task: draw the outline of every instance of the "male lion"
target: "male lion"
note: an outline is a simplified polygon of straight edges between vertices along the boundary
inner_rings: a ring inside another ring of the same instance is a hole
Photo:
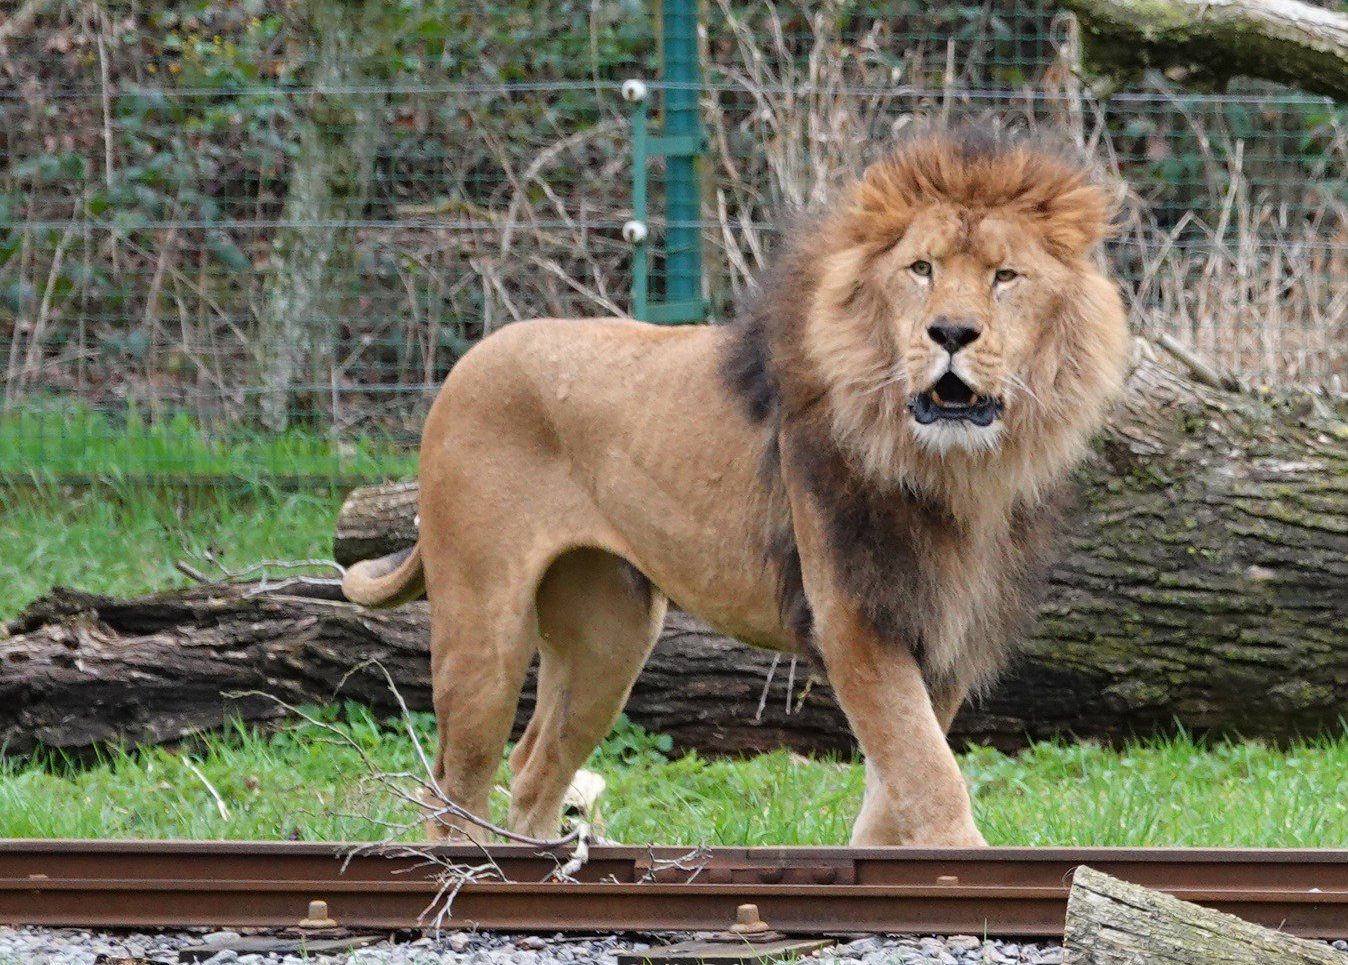
[[[541,653],[537,709],[509,761],[514,777],[509,826],[527,835],[552,835],[571,776],[613,724],[660,630],[667,599],[753,645],[812,655],[824,669],[866,757],[866,789],[852,844],[983,845],[945,730],[968,691],[988,683],[1032,608],[1027,589],[1049,546],[1053,498],[1122,382],[1128,333],[1119,293],[1091,256],[1107,229],[1112,200],[1080,163],[1005,137],[931,131],[912,137],[866,170],[827,212],[792,231],[755,307],[734,327],[661,328],[628,320],[540,320],[507,326],[470,351],[451,372],[425,423],[420,462],[420,540],[413,550],[351,567],[343,584],[350,600],[385,607],[427,592],[432,614],[431,666],[439,735],[434,775],[449,798],[481,816],[532,656]],[[482,834],[461,822],[450,834]]]

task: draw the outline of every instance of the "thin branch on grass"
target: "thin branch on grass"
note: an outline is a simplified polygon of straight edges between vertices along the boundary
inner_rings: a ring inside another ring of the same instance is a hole
[[[355,752],[365,771],[364,779],[397,801],[417,809],[418,818],[402,822],[371,819],[387,832],[380,841],[356,846],[347,859],[359,853],[375,853],[395,857],[416,857],[439,870],[440,889],[423,913],[423,917],[438,907],[433,924],[438,929],[451,912],[452,902],[465,885],[484,880],[508,880],[480,843],[469,834],[468,840],[484,854],[484,863],[471,866],[449,860],[429,847],[419,847],[399,840],[423,822],[461,833],[467,824],[511,842],[525,844],[549,852],[571,845],[571,852],[545,880],[571,881],[588,860],[592,837],[589,823],[582,822],[567,834],[549,840],[516,833],[464,808],[445,794],[435,777],[430,757],[417,735],[411,712],[388,670],[380,661],[371,659],[354,666],[339,683],[337,690],[354,674],[372,666],[380,671],[398,706],[403,729],[415,752],[419,770],[390,772],[378,766],[361,744],[336,725],[323,721],[280,698],[261,691],[248,691],[227,695],[233,697],[256,697],[268,700],[328,735],[331,743]]]
[[[469,837],[467,841],[480,849],[486,860],[475,865],[453,861],[428,846],[419,846],[398,840],[426,821],[452,827],[446,819],[452,817],[513,841],[551,850],[580,839],[581,828],[559,839],[546,840],[517,835],[473,814],[445,797],[431,773],[389,772],[379,767],[358,742],[335,725],[318,719],[289,703],[264,692],[248,691],[233,696],[253,696],[271,700],[285,710],[330,735],[332,743],[355,752],[366,771],[365,778],[399,802],[413,806],[420,812],[418,818],[402,822],[380,820],[375,822],[387,831],[380,841],[353,846],[346,860],[361,854],[373,853],[392,858],[420,858],[420,867],[436,867],[440,888],[421,914],[423,920],[435,908],[434,927],[438,930],[452,911],[453,901],[465,885],[488,880],[510,881],[479,842]],[[406,724],[419,760],[428,767],[428,759],[413,728],[404,701],[388,679],[403,712]],[[421,790],[421,795],[409,794],[403,786],[406,781]],[[437,806],[427,805],[428,798],[436,801]],[[381,664],[370,661],[385,671]]]
[[[184,560],[174,560],[174,568],[196,582],[205,585],[225,585],[252,584],[243,592],[246,597],[279,592],[298,586],[340,588],[341,577],[345,575],[345,568],[334,561],[325,559],[283,560],[261,560],[238,570],[229,569],[213,552],[207,551],[201,555],[221,571],[221,577],[211,577]],[[270,582],[268,572],[273,569],[289,570],[310,568],[325,567],[335,570],[339,574],[337,578],[320,577],[304,574],[292,575],[275,582]]]
[[[199,780],[203,784],[214,800],[216,807],[221,819],[225,821],[230,820],[230,813],[227,806],[218,791],[199,768],[189,758],[181,758],[184,764]]]

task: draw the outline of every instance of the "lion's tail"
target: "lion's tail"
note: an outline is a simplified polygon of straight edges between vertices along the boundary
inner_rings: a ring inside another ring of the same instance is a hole
[[[351,602],[374,608],[393,608],[425,594],[425,581],[419,543],[412,547],[375,559],[357,562],[347,569],[342,581],[342,593]]]

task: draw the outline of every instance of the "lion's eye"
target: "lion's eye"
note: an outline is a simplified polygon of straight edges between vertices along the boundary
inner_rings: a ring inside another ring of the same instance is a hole
[[[996,271],[994,276],[996,283],[1005,284],[1019,277],[1019,273],[1013,269],[1003,268]]]
[[[909,270],[918,276],[923,278],[930,277],[932,273],[932,266],[930,262],[925,260],[917,260],[909,266]]]

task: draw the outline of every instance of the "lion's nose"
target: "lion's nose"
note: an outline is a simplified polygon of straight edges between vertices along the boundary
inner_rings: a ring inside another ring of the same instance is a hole
[[[979,338],[982,331],[978,326],[966,320],[954,320],[939,316],[928,328],[927,332],[930,338],[953,355]]]

